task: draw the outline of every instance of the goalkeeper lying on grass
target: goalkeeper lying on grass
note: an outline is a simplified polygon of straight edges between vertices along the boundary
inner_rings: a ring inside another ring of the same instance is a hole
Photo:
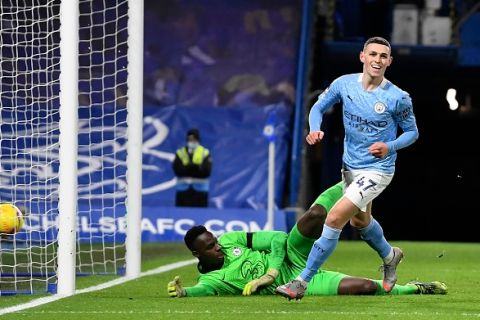
[[[321,194],[316,200],[314,204],[298,221],[289,234],[279,231],[261,231],[252,233],[240,232],[227,232],[218,239],[203,226],[192,227],[185,236],[185,243],[195,257],[199,258],[198,269],[201,273],[197,284],[192,287],[182,287],[178,276],[168,284],[168,294],[173,297],[187,297],[221,295],[229,295],[274,294],[276,287],[293,279],[305,266],[309,252],[315,240],[320,236],[327,213],[335,203],[342,195],[342,183],[338,183]],[[382,281],[348,276],[342,273],[320,270],[311,281],[306,292],[307,295],[381,295],[386,294],[382,286]],[[444,294],[448,291],[446,285],[440,282],[423,283],[419,282],[412,282],[405,285],[396,285],[389,294],[397,295],[416,294]]]

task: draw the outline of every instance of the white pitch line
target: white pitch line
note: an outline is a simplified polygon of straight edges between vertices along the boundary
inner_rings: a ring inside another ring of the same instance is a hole
[[[160,267],[143,272],[137,277],[124,277],[107,282],[94,286],[82,289],[76,290],[74,295],[92,292],[97,291],[115,286],[136,279],[146,276],[163,273],[169,271],[189,265],[194,264],[198,259],[190,259],[165,265]],[[68,297],[70,297],[67,295],[56,294],[51,296],[39,298],[26,303],[6,308],[0,309],[0,315],[2,315],[27,309],[32,308]]]
[[[174,315],[229,315],[233,314],[250,315],[272,315],[276,314],[281,315],[342,315],[346,316],[357,315],[372,315],[372,312],[360,311],[338,311],[328,310],[306,311],[300,311],[268,310],[235,310],[221,311],[199,310],[169,310],[146,310],[142,311],[110,310],[73,311],[63,310],[49,310],[31,311],[28,314],[45,315],[119,315],[155,315],[159,314],[163,315],[167,314]],[[439,312],[420,312],[416,311],[412,312],[384,311],[373,312],[375,315],[396,316],[446,316],[458,318],[459,317],[470,317],[480,318],[480,313],[458,312],[449,313]],[[21,314],[26,314],[22,312]]]

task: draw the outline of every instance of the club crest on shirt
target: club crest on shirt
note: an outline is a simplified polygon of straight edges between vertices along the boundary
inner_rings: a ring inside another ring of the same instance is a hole
[[[236,247],[234,249],[233,247],[232,253],[233,255],[238,257],[239,256],[242,254],[242,250],[240,248]]]
[[[386,108],[385,104],[381,102],[377,102],[376,104],[375,102],[374,108],[375,112],[379,114],[380,114],[384,112]]]

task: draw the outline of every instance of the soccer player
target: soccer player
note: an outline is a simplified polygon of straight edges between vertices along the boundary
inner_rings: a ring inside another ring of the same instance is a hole
[[[305,140],[311,145],[319,143],[325,134],[321,129],[322,115],[337,103],[343,102],[343,120],[345,131],[342,178],[345,184],[344,196],[334,205],[326,220],[321,236],[314,244],[309,255],[306,267],[296,279],[277,288],[278,293],[290,298],[300,298],[315,274],[335,249],[342,229],[349,220],[351,225],[359,230],[360,235],[379,255],[383,260],[383,287],[386,292],[390,292],[397,281],[396,269],[403,256],[402,249],[391,246],[384,237],[383,230],[371,214],[372,201],[390,184],[394,174],[397,151],[415,142],[418,137],[418,131],[410,97],[408,93],[398,88],[384,77],[385,70],[392,63],[391,48],[388,41],[379,37],[373,37],[366,41],[360,55],[360,60],[363,64],[363,73],[350,74],[339,77],[321,94],[311,110],[309,116],[310,131]],[[397,137],[397,126],[404,131]]]
[[[315,240],[320,234],[327,212],[342,195],[342,183],[338,183],[320,195],[316,200],[313,206],[301,217],[288,235],[279,231],[262,231],[250,233],[236,231],[225,233],[218,239],[203,226],[192,227],[185,236],[185,243],[195,257],[199,259],[198,268],[200,275],[197,284],[191,287],[182,287],[178,276],[168,284],[168,294],[173,297],[188,297],[222,295],[229,295],[274,294],[275,287],[280,284],[293,279],[305,266],[310,249]],[[306,295],[382,295],[386,293],[382,286],[380,281],[348,276],[341,273],[321,270],[314,275],[306,291]],[[418,281],[403,286],[397,285],[390,294],[444,294],[448,291],[446,285],[440,282],[423,283]]]

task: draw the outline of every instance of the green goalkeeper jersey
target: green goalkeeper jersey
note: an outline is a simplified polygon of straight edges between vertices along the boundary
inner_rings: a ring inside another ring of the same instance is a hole
[[[218,241],[224,255],[224,263],[221,269],[212,271],[206,270],[199,264],[198,269],[202,273],[199,277],[198,282],[195,286],[185,288],[187,296],[227,295],[236,295],[241,294],[245,285],[265,274],[270,267],[280,271],[273,284],[259,289],[257,294],[274,294],[275,288],[295,278],[305,267],[308,256],[315,240],[302,235],[295,224],[288,235],[280,231],[261,231],[253,233],[239,232],[229,232],[222,235]],[[347,275],[336,272],[319,270],[310,283],[306,294],[317,295],[336,295],[340,281]],[[329,211],[334,204],[343,195],[343,184],[340,182],[324,192],[316,199],[314,204],[319,204]]]
[[[287,234],[280,231],[263,231],[257,233],[235,232],[226,233],[219,238],[218,242],[221,247],[224,254],[224,264],[222,268],[218,270],[202,273],[199,277],[197,285],[185,288],[187,296],[226,295],[232,295],[241,294],[243,289],[247,283],[265,274],[270,267],[280,271],[280,275],[277,277],[276,282],[281,283],[285,280],[281,277],[286,251]],[[259,291],[259,294],[272,294],[276,285],[272,285]],[[198,265],[199,271],[202,272],[202,266]]]

